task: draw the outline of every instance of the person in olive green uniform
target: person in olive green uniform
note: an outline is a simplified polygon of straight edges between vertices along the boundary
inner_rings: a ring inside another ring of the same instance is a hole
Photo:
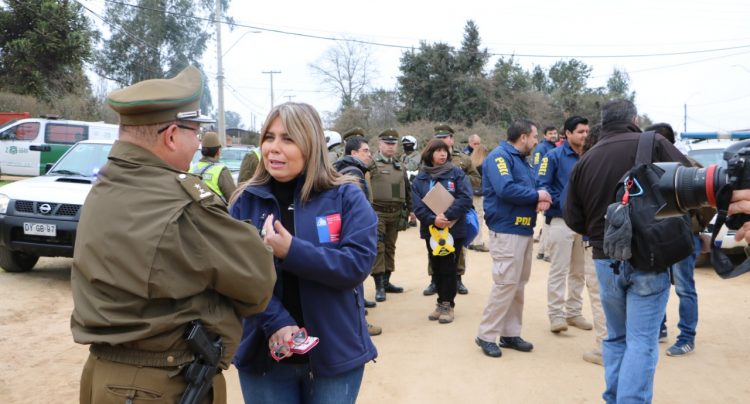
[[[255,147],[243,157],[240,168],[238,176],[238,184],[242,183],[248,180],[253,176],[260,161],[261,157],[260,151],[260,147]]]
[[[199,102],[203,86],[201,73],[191,65],[172,79],[147,80],[110,93],[107,102],[120,116],[120,135],[87,198],[78,227],[71,279],[74,309],[70,320],[74,342],[90,345],[90,354],[82,372],[80,391],[80,403],[178,402],[187,386],[183,371],[195,357],[183,338],[189,324],[197,319],[209,333],[208,338],[221,337],[223,345],[220,367],[227,370],[242,334],[241,318],[264,311],[269,301],[276,278],[271,250],[265,246],[254,225],[230,218],[223,202],[196,176],[186,172],[198,144],[197,133],[200,123],[212,121],[200,115]],[[200,402],[226,403],[226,389],[223,375],[219,373],[213,378],[212,397],[204,397]]]
[[[220,164],[219,161],[221,154],[221,144],[217,132],[207,132],[203,137],[201,145],[201,153],[203,157],[195,164],[191,167],[190,172],[198,175],[202,178],[204,183],[225,202],[226,202],[235,190],[236,186],[229,170],[224,164]]]
[[[342,139],[341,135],[337,132],[333,131],[325,131],[325,137],[327,144],[329,161],[331,164],[340,159],[344,154],[344,146],[342,143]]]
[[[399,219],[402,208],[406,205],[408,212],[412,211],[410,185],[404,168],[395,156],[399,133],[393,129],[388,129],[379,134],[379,151],[373,158],[374,166],[371,170],[371,182],[373,198],[373,207],[378,216],[378,254],[372,272],[376,287],[376,301],[381,302],[386,300],[386,293],[403,293],[403,288],[393,285],[390,281],[392,273],[395,269],[395,251],[398,234]]]
[[[401,163],[407,172],[407,176],[410,182],[416,177],[421,165],[421,156],[417,150],[417,140],[412,136],[409,135],[402,137],[401,141],[404,152],[400,159]],[[417,222],[416,217],[414,213],[410,212],[408,223],[410,227],[417,227]]]
[[[480,186],[481,182],[481,177],[471,161],[470,157],[455,147],[454,131],[448,124],[439,124],[434,129],[435,132],[434,137],[442,140],[448,145],[451,150],[451,160],[454,165],[461,168],[470,180],[472,188],[476,188]],[[458,275],[457,280],[457,292],[460,294],[468,294],[468,289],[462,282],[462,276],[465,272],[466,268],[465,258],[467,253],[465,247],[462,247],[459,252],[457,270]],[[427,288],[422,292],[427,296],[437,293],[435,284],[432,280]],[[428,272],[431,278],[433,276],[432,269],[428,264]]]

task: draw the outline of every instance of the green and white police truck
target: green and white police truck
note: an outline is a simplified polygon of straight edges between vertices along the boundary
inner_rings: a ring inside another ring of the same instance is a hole
[[[75,143],[85,140],[114,140],[118,138],[118,126],[101,122],[90,122],[69,120],[47,118],[31,118],[15,120],[0,126],[0,171],[3,175],[22,176],[37,176],[45,173],[48,166],[54,163]]]

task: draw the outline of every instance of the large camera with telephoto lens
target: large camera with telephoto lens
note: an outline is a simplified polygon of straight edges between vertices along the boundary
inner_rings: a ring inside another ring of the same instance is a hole
[[[750,248],[746,247],[728,250],[717,247],[716,238],[723,224],[729,229],[736,230],[750,219],[750,214],[737,214],[727,217],[727,211],[733,190],[750,189],[750,139],[736,143],[724,151],[724,159],[727,163],[727,169],[713,165],[704,168],[686,167],[676,163],[654,163],[665,172],[659,179],[658,190],[666,203],[657,214],[657,219],[684,215],[688,210],[708,206],[717,207],[717,215],[714,223],[711,241],[711,261],[718,275],[723,278],[732,278],[750,270]]]

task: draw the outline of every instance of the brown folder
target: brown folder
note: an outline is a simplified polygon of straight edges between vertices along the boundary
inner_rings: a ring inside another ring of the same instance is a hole
[[[433,211],[437,215],[443,213],[454,203],[454,197],[444,187],[441,183],[437,182],[433,188],[422,198],[423,203]]]

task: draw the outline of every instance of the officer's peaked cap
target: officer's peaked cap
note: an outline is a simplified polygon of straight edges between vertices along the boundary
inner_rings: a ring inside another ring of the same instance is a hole
[[[171,79],[153,79],[142,81],[127,87],[113,91],[107,98],[108,105],[120,115],[120,125],[148,125],[174,121],[191,121],[203,123],[210,123],[215,121],[211,118],[201,115],[200,106],[200,101],[204,84],[202,75],[196,67],[190,65]]]

